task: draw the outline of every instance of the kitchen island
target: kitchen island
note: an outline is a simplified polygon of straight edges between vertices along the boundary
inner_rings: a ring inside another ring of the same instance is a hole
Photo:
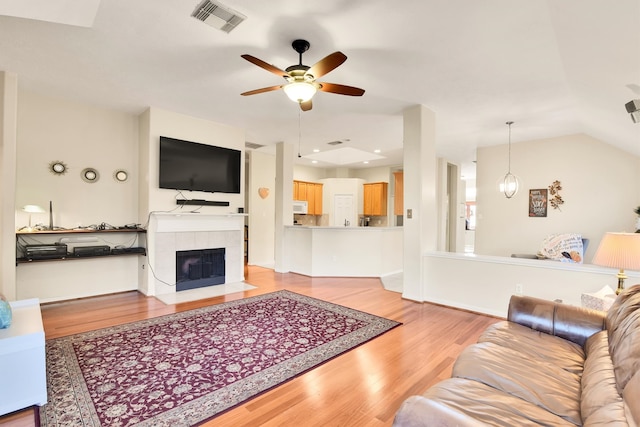
[[[285,239],[287,250],[285,261],[288,271],[313,277],[330,276],[359,277],[382,277],[387,275],[401,272],[403,268],[403,227],[344,227],[298,226],[285,226]]]

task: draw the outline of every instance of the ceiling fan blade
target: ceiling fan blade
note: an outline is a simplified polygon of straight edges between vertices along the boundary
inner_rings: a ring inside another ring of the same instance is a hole
[[[308,111],[312,109],[312,101],[310,100],[303,102],[300,103],[301,110],[304,111]]]
[[[251,55],[245,54],[241,55],[241,57],[250,62],[268,71],[281,77],[287,77],[290,75],[285,71],[280,69],[257,58]]]
[[[309,68],[305,74],[311,74],[315,78],[319,78],[333,70],[346,61],[347,57],[341,52],[337,51],[327,56]]]
[[[320,86],[318,89],[321,91],[344,95],[355,96],[361,96],[364,94],[365,90],[355,87],[337,84],[332,83],[318,82]]]
[[[280,89],[284,86],[282,85],[276,85],[278,86],[274,86],[257,89],[241,93],[242,96],[246,96],[258,94],[276,90]]]

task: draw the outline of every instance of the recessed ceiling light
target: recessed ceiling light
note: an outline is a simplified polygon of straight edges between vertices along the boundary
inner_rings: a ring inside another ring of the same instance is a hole
[[[362,163],[367,164],[369,163],[369,161],[365,161]]]
[[[312,150],[314,151],[312,152],[316,153],[320,152],[320,149],[316,149],[318,148]]]
[[[317,164],[319,162],[316,160],[312,160],[313,165],[314,164]]]
[[[374,153],[379,153],[382,151],[380,149],[376,149],[375,148]]]

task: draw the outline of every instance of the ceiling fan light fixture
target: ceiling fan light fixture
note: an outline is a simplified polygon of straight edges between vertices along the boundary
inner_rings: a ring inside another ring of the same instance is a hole
[[[317,90],[316,86],[314,84],[305,82],[293,82],[284,86],[283,88],[287,96],[293,101],[297,103],[307,102],[312,99],[315,94]]]

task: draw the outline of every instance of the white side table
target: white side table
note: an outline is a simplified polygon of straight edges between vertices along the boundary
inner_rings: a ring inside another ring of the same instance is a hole
[[[10,302],[12,309],[12,323],[10,327],[5,329],[0,329],[0,415],[2,415],[35,405],[41,406],[47,403],[46,365],[45,354],[45,338],[39,302],[38,298],[18,301]]]

